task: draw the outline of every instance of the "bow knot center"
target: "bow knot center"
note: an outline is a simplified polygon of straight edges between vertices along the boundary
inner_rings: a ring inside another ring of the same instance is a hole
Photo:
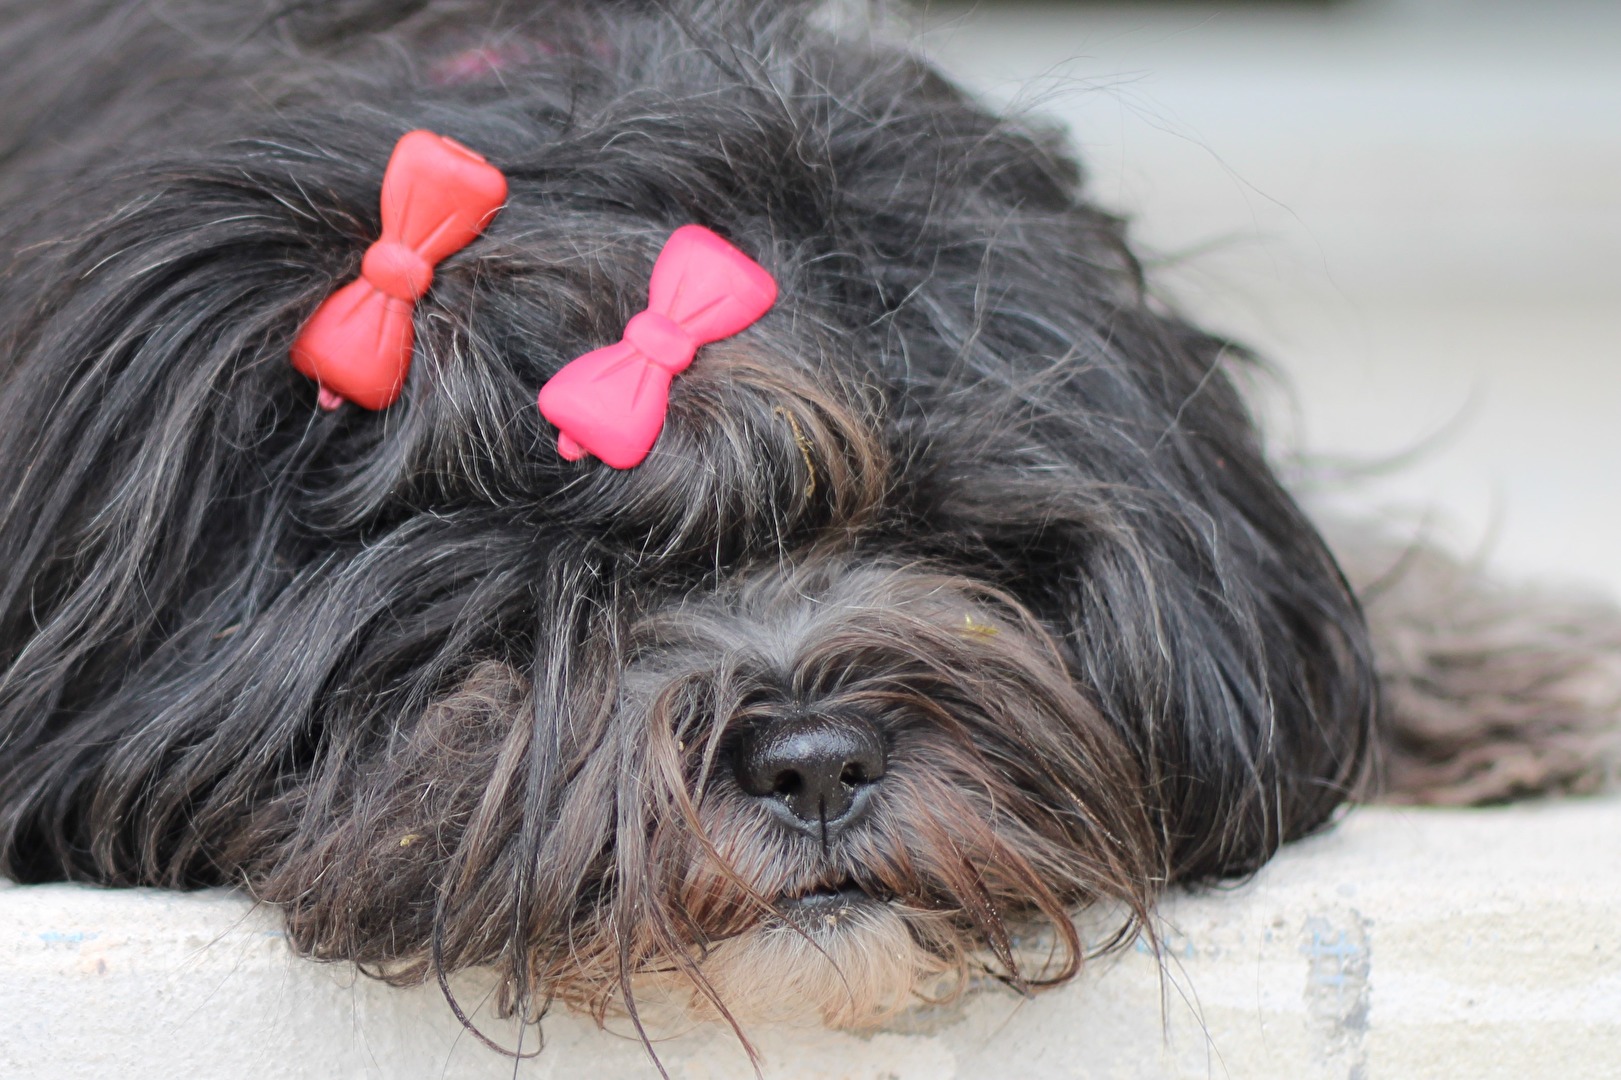
[[[682,326],[661,313],[645,310],[633,316],[626,325],[624,339],[652,362],[672,373],[679,373],[688,367],[696,354],[697,344]]]
[[[362,265],[362,276],[381,292],[395,299],[413,303],[419,299],[428,291],[434,276],[434,265],[409,246],[392,240],[382,240],[372,245],[365,254]]]

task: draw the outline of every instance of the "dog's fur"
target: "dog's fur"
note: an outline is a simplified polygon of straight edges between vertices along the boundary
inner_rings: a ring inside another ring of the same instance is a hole
[[[801,1013],[861,1025],[984,971],[1025,988],[1071,977],[1088,951],[1137,934],[1166,886],[1248,874],[1364,788],[1381,728],[1375,654],[1361,610],[1324,543],[1271,473],[1229,371],[1245,356],[1150,298],[1120,222],[1085,201],[1077,168],[1052,132],[988,113],[907,52],[828,28],[808,6],[696,0],[670,4],[356,0],[272,7],[264,0],[4,0],[0,129],[0,480],[0,870],[13,878],[177,887],[232,884],[282,908],[297,948],[408,983],[483,964],[503,973],[506,1007],[532,1017],[557,999],[604,1014],[650,987],[718,1015]],[[487,235],[444,263],[418,313],[416,362],[402,400],[387,412],[322,412],[286,354],[297,327],[357,265],[378,227],[377,184],[395,138],[418,125],[459,138],[507,172],[512,196]],[[570,357],[618,338],[667,233],[688,221],[714,227],[777,275],[782,299],[758,325],[705,351],[674,387],[668,425],[646,464],[626,472],[560,460],[533,394]],[[783,831],[731,777],[737,738],[779,716],[857,712],[882,730],[891,765],[864,824],[823,843]],[[1417,765],[1454,735],[1470,743],[1472,687],[1434,688],[1416,668],[1396,681],[1395,703],[1462,699],[1425,744],[1393,743],[1408,797],[1508,794]],[[1588,640],[1504,674],[1503,700],[1587,676],[1604,651]],[[875,901],[807,920],[793,898],[853,884]],[[1114,939],[1081,941],[1069,913],[1091,903],[1122,913]]]

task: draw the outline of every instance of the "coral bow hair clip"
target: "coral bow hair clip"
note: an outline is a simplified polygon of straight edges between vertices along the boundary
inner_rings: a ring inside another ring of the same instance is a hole
[[[666,417],[671,380],[691,364],[699,347],[735,335],[759,319],[776,302],[777,284],[767,271],[715,233],[698,225],[679,227],[667,240],[652,269],[647,309],[630,318],[620,342],[582,355],[562,368],[539,392],[539,409],[559,429],[558,450],[567,459],[576,460],[590,453],[615,469],[629,469],[643,462],[660,434]]]
[[[291,350],[293,367],[319,384],[321,406],[331,410],[347,400],[370,410],[385,409],[399,397],[409,371],[414,347],[414,305],[430,288],[436,265],[477,238],[507,198],[507,178],[483,158],[456,141],[419,129],[400,138],[386,168],[381,192],[382,236],[365,252],[360,277],[328,297],[301,330]]]

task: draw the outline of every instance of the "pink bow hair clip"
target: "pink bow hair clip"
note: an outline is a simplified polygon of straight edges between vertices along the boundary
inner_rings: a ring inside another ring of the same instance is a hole
[[[319,384],[319,404],[330,411],[346,400],[373,411],[386,408],[397,400],[409,372],[414,346],[413,314],[416,302],[430,289],[436,265],[477,238],[508,197],[506,176],[479,155],[449,138],[418,129],[399,139],[385,171],[381,193],[382,235],[365,253],[360,277],[328,297],[301,330],[290,351],[293,367]]]
[[[700,347],[737,334],[766,314],[777,298],[777,285],[770,273],[712,231],[694,224],[678,228],[667,240],[652,269],[647,309],[630,318],[620,342],[582,355],[564,366],[539,392],[539,409],[559,429],[558,450],[563,457],[574,461],[590,453],[617,470],[640,465],[656,442],[665,421],[671,380],[690,365]]]

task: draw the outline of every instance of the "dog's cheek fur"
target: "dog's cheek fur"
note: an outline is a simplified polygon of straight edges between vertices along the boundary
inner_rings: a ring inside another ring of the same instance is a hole
[[[467,921],[487,928],[483,938],[465,942],[457,932],[436,946],[447,958],[498,957],[506,943],[510,881],[490,881],[500,848],[520,826],[509,785],[527,726],[515,721],[534,708],[521,678],[504,664],[486,663],[470,673],[463,685],[428,708],[414,725],[400,729],[371,748],[333,748],[332,758],[350,757],[348,762],[331,762],[318,782],[292,787],[252,812],[235,839],[242,848],[223,852],[225,860],[245,868],[245,883],[254,896],[282,907],[294,946],[314,957],[358,961],[399,982],[414,982],[426,975],[434,927],[451,911],[481,910],[486,918]]]

